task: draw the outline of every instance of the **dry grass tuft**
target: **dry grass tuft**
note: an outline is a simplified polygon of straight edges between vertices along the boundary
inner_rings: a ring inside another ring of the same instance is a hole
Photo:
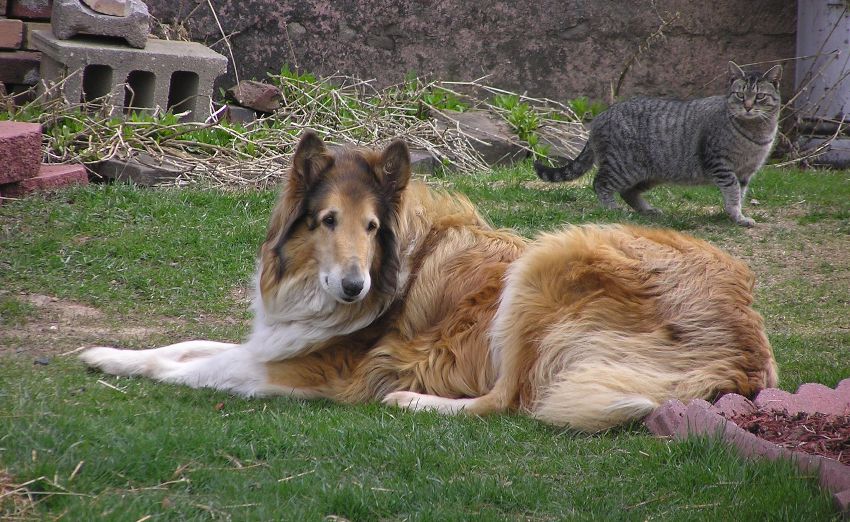
[[[487,101],[497,94],[513,94],[539,114],[540,134],[564,142],[585,137],[586,131],[570,108],[552,100],[528,97],[488,86],[478,80],[470,82],[441,82],[412,79],[402,84],[377,89],[372,82],[341,75],[319,78],[288,73],[271,76],[270,80],[280,86],[285,104],[274,114],[245,125],[220,121],[223,106],[211,103],[211,117],[205,122],[184,122],[176,115],[159,110],[122,114],[122,107],[108,96],[87,103],[67,104],[61,96],[64,82],[49,87],[33,101],[19,108],[5,105],[10,119],[42,123],[45,133],[45,161],[53,163],[80,162],[90,165],[111,158],[126,158],[139,153],[144,153],[175,166],[185,173],[177,180],[178,185],[200,180],[218,186],[267,186],[275,184],[286,169],[297,136],[305,129],[316,130],[331,143],[369,147],[380,146],[395,138],[404,138],[411,147],[429,151],[445,166],[461,172],[483,171],[489,169],[474,146],[475,138],[453,123],[452,111],[446,110],[445,99],[449,98],[467,108],[486,110],[504,117],[504,111]]]

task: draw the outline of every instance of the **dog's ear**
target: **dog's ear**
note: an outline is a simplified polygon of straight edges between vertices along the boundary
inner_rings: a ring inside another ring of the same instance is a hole
[[[294,152],[289,180],[290,189],[306,190],[317,182],[320,176],[331,164],[333,160],[321,138],[314,132],[309,130],[304,132]]]
[[[383,190],[386,203],[385,212],[381,219],[383,224],[380,228],[378,234],[378,239],[381,249],[380,265],[373,277],[377,291],[390,295],[396,294],[400,267],[400,257],[398,241],[396,231],[398,226],[401,195],[407,186],[411,176],[410,167],[411,162],[408,147],[402,140],[396,140],[381,152],[377,174]]]
[[[392,193],[399,193],[405,189],[409,181],[411,173],[410,171],[411,161],[409,150],[405,142],[401,140],[395,140],[381,153],[379,177],[381,175],[381,184]]]
[[[262,266],[260,277],[261,292],[264,299],[271,298],[271,292],[283,276],[286,268],[285,245],[298,223],[303,219],[307,212],[307,200],[310,189],[319,181],[321,174],[333,164],[333,158],[329,153],[323,141],[313,131],[306,131],[302,136],[294,152],[291,169],[269,223],[265,242],[261,247],[260,255]]]

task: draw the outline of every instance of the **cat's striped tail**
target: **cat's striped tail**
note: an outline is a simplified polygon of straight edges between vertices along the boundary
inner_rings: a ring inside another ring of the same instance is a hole
[[[537,161],[534,162],[534,168],[539,178],[546,181],[552,182],[569,181],[577,179],[587,172],[593,166],[594,160],[594,153],[589,141],[588,141],[579,155],[574,159],[559,167],[549,167]]]

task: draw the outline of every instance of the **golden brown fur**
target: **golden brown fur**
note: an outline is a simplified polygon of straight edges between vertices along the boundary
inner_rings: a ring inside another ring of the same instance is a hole
[[[380,400],[406,408],[482,414],[515,409],[553,424],[594,432],[642,417],[666,399],[711,399],[728,391],[749,395],[776,383],[776,368],[760,315],[751,308],[754,277],[744,264],[702,241],[671,231],[628,226],[581,226],[543,235],[530,244],[508,230],[494,230],[465,198],[437,191],[410,180],[408,149],[398,142],[381,152],[345,150],[331,154],[313,134],[303,137],[259,254],[255,333],[243,346],[210,348],[199,341],[133,354],[101,347],[82,355],[88,363],[114,373],[139,374],[195,386],[211,386],[251,394],[289,393],[304,397],[325,397],[348,403]],[[352,282],[359,277],[365,282],[363,292],[351,298]]]

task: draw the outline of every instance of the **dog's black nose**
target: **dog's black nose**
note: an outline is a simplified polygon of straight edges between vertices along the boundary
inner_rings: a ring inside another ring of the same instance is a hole
[[[353,297],[359,295],[363,288],[364,284],[363,279],[356,279],[342,278],[342,287],[346,296]]]

